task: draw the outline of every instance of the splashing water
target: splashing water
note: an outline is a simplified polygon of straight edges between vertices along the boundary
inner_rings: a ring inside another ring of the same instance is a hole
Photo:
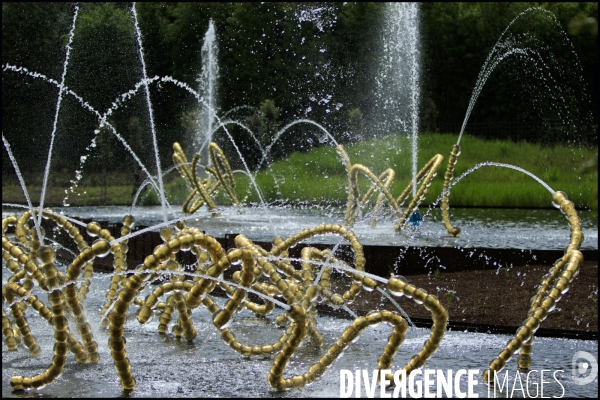
[[[215,114],[217,98],[217,83],[219,75],[219,70],[217,60],[218,54],[218,50],[214,25],[211,18],[204,38],[204,42],[201,50],[202,66],[201,74],[196,78],[199,85],[199,93],[201,93],[208,106],[202,116],[199,125],[199,130],[197,133],[197,143],[208,143],[212,142],[213,125],[215,120],[216,114]],[[202,146],[200,152],[201,160],[208,160],[206,164],[210,163],[207,146]]]
[[[67,71],[68,63],[71,49],[71,45],[74,35],[75,24],[76,22],[79,8],[76,4],[68,41],[66,48],[66,53],[61,80],[59,87],[58,99],[54,118],[50,144],[48,154],[44,175],[41,194],[40,197],[40,210],[43,208],[48,180],[51,161],[54,141],[57,127],[58,118],[62,101],[63,92],[65,88],[64,83]],[[40,211],[38,218],[37,226],[41,225],[42,214]],[[43,238],[40,237],[41,244],[43,245]]]
[[[574,69],[582,71],[581,67],[572,43],[566,36],[560,24],[554,15],[549,11],[535,6],[524,11],[514,18],[506,28],[488,55],[481,69],[464,118],[456,144],[459,145],[468,121],[475,104],[483,88],[491,74],[503,61],[512,57],[519,57],[523,60],[529,62],[539,74],[538,79],[542,80],[546,88],[550,90],[552,85],[556,85],[557,81],[553,76],[550,66],[552,62],[547,60],[539,50],[542,43],[533,39],[534,48],[529,45],[532,38],[528,35],[521,35],[511,32],[511,28],[520,20],[534,12],[539,12],[551,20],[556,27],[556,31],[563,34],[562,40],[569,45],[575,57],[573,61]],[[562,105],[566,108],[563,113],[569,113],[565,98],[566,92],[571,92],[565,86],[557,86],[554,93],[558,98],[555,105]],[[581,88],[582,92],[576,96],[583,98],[587,96],[585,86]],[[565,71],[557,70],[556,75],[562,75]],[[534,95],[532,103],[537,101]],[[559,118],[562,111],[558,110]]]
[[[133,3],[131,8],[135,23],[136,34],[138,45],[138,49],[140,57],[140,61],[142,65],[143,79],[149,116],[151,131],[156,163],[157,175],[159,186],[159,198],[160,196],[164,221],[167,222],[166,204],[166,200],[164,192],[164,187],[162,177],[158,146],[156,138],[156,130],[155,128],[153,112],[145,63],[143,49],[141,34],[139,27],[135,3]]]
[[[404,132],[411,138],[413,193],[415,198],[417,189],[416,183],[418,152],[419,107],[420,95],[420,52],[419,7],[418,3],[389,3],[387,6],[386,19],[384,23],[384,44],[382,60],[377,79],[377,89],[380,94],[377,100],[377,106],[382,114],[380,119],[379,134],[384,134]]]
[[[278,131],[269,145],[267,146],[262,155],[262,158],[257,167],[260,168],[268,156],[271,149],[274,145],[280,138],[285,132],[295,125],[299,124],[304,123],[316,126],[320,130],[322,131],[326,138],[332,142],[335,147],[337,147],[338,143],[332,135],[323,126],[319,124],[314,121],[307,119],[299,119],[288,124],[279,131]]]
[[[120,243],[129,238],[137,236],[149,231],[159,229],[160,227],[169,226],[178,221],[182,221],[197,218],[197,214],[184,217],[180,217],[167,221],[166,206],[169,204],[164,196],[163,175],[174,169],[172,167],[168,172],[163,173],[159,162],[157,142],[156,134],[152,116],[152,105],[150,97],[149,85],[154,82],[159,82],[158,77],[148,78],[146,74],[141,38],[137,21],[137,16],[135,13],[135,3],[132,9],[135,18],[135,25],[138,36],[137,36],[139,47],[140,57],[143,67],[144,76],[138,85],[138,89],[144,86],[152,130],[154,148],[156,160],[157,170],[155,179],[158,179],[158,185],[155,184],[152,175],[149,174],[149,181],[145,182],[136,195],[136,199],[143,188],[151,183],[156,187],[158,192],[161,197],[163,215],[164,223],[153,226],[122,237],[111,242],[110,244],[113,245]],[[242,153],[233,140],[233,138],[226,129],[226,125],[234,122],[227,121],[219,122],[218,128],[206,130],[212,134],[222,127],[228,136],[245,166],[246,171],[235,171],[244,173],[249,176],[257,191],[261,200],[261,204],[266,207],[266,204],[255,181],[246,164]],[[337,143],[331,134],[324,128],[315,122],[308,120],[300,120],[293,123],[289,124],[283,129],[277,133],[277,135],[273,141],[263,152],[262,164],[266,158],[270,150],[277,140],[282,136],[284,132],[295,124],[302,122],[312,124],[324,132],[324,137],[337,145]],[[465,176],[482,166],[495,166],[513,169],[524,173],[535,179],[552,193],[555,191],[534,175],[518,167],[507,164],[496,163],[492,162],[485,162],[478,165],[454,181],[452,185],[456,184]],[[335,269],[355,273],[369,277],[381,283],[387,282],[387,279],[350,268],[346,268],[341,264],[329,264],[331,255],[322,265],[328,265]],[[58,118],[58,110],[60,107],[60,102],[63,94],[70,94],[76,97],[84,107],[93,112],[95,111],[79,98],[64,85],[64,75],[61,83],[56,82],[59,87],[59,101],[57,107],[57,111],[55,119],[55,128],[56,126],[56,118]],[[16,169],[30,209],[33,210],[31,203],[26,190],[24,182],[18,170],[16,162],[12,156],[8,143],[3,136],[3,142]],[[101,127],[108,126],[115,135],[120,137],[114,128],[106,120],[107,116],[118,107],[113,104],[113,107],[102,116],[98,113],[96,113],[101,121]],[[289,306],[283,303],[278,303],[276,299],[244,288],[244,290],[255,294],[266,300],[276,304],[284,309],[289,310]],[[196,274],[192,276],[198,277],[202,276],[220,282],[225,282],[235,287],[240,287],[231,282],[226,281],[221,277],[215,278],[200,274]],[[412,323],[408,317],[386,292],[377,287],[380,292],[391,300],[394,304],[412,325]],[[167,77],[160,79],[160,83],[169,81],[181,87],[186,85],[171,78]],[[210,112],[214,112],[214,103],[212,106],[209,99],[207,105],[204,99],[199,98],[199,102],[207,106]],[[418,123],[415,112],[413,119],[410,119],[410,123],[404,120],[406,126],[412,124],[414,128]],[[414,104],[418,104],[418,92],[415,96],[414,92],[411,98]],[[342,305],[344,309],[355,318],[357,317],[346,305]],[[414,167],[416,168],[416,150],[413,154]],[[340,239],[331,253],[333,255],[342,239]],[[413,147],[416,147],[416,130],[413,139]],[[86,225],[76,220],[71,221],[81,226]],[[36,229],[38,229],[38,236],[40,232],[39,225],[39,218],[36,224]],[[320,280],[322,268],[317,277],[316,282]],[[168,276],[172,273],[165,271],[162,275]],[[418,75],[412,75],[412,77],[417,76],[413,83],[418,82]],[[63,284],[57,288],[64,289],[67,284]],[[413,193],[416,189],[416,182],[413,185]],[[216,121],[220,121],[215,113],[214,117]],[[127,94],[120,98],[125,101]],[[151,273],[153,271],[149,270],[141,272]],[[66,62],[63,71],[66,74]],[[121,138],[124,145],[127,146],[127,143]],[[50,153],[48,159],[48,166],[50,163]],[[124,276],[127,272],[118,273]],[[46,178],[48,173],[48,167],[46,170]],[[132,150],[131,152],[135,158],[136,157]],[[283,258],[277,258],[277,260],[283,260]],[[275,229],[274,224],[270,225]],[[86,161],[83,158],[82,162]],[[416,170],[413,174],[416,175]],[[266,214],[270,217],[269,213]],[[516,50],[514,54],[518,52]],[[198,95],[196,92],[197,99]],[[135,205],[136,200],[134,200]],[[68,60],[68,51],[67,58]]]
[[[547,190],[552,194],[556,192],[546,183],[541,179],[532,173],[524,169],[517,166],[510,164],[487,161],[477,164],[471,168],[466,171],[458,177],[453,180],[450,184],[447,193],[442,192],[438,197],[433,204],[437,204],[442,198],[445,194],[449,195],[452,188],[461,180],[473,172],[484,166],[493,166],[511,169],[521,172],[529,176],[535,180],[543,186]]]
[[[399,310],[408,323],[410,327],[414,327],[414,325],[412,321],[408,315],[388,292],[382,289],[381,289],[378,285],[377,290],[381,293],[395,306],[397,310]]]
[[[2,134],[2,139],[5,148],[13,165],[28,205],[30,211],[33,217],[34,213],[34,209],[28,192],[23,178],[15,158],[11,150],[10,146],[8,142]],[[33,218],[36,231],[41,242],[43,241],[43,237],[40,230],[41,222],[39,219],[37,220]]]
[[[548,184],[532,173],[522,168],[510,164],[494,162],[487,161],[482,163],[478,164],[468,171],[469,173],[483,166],[495,166],[507,168],[515,170],[523,173],[533,178],[545,188],[552,194],[554,194],[555,190],[551,188]],[[460,176],[458,180],[462,179],[463,175],[466,176],[468,172],[464,172],[466,173]]]
[[[133,97],[145,82],[140,80],[135,88],[119,96],[117,100],[112,104],[111,108],[102,115],[80,96],[68,87],[64,86],[63,93],[72,96],[80,104],[82,108],[92,113],[97,118],[101,128],[107,126],[111,132],[131,155],[141,168],[148,175],[151,182],[156,191],[159,192],[159,187],[148,170],[127,142],[106,119],[125,101]],[[37,72],[33,72],[24,67],[17,67],[6,63],[3,67],[3,71],[10,71],[28,76],[36,79],[40,79],[60,88],[60,84],[55,80]],[[82,176],[81,172],[89,155],[80,156],[80,164],[76,174],[76,179],[72,182],[75,187]],[[184,84],[169,77],[163,77],[162,81],[172,82],[176,84],[181,83],[177,86],[183,87],[194,93],[198,97],[196,93]],[[86,153],[97,147],[96,138],[94,137],[91,142],[86,148]],[[147,80],[150,83],[158,81],[158,77]],[[68,196],[63,201],[64,206],[69,206],[66,203]],[[94,130],[94,135],[97,135],[101,130]],[[73,186],[68,190],[73,191]]]

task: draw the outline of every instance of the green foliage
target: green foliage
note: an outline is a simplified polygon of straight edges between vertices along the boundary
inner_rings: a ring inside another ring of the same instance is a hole
[[[591,208],[594,210],[598,210],[598,182],[597,178],[598,172],[598,157],[597,152],[595,156],[587,161],[581,169],[580,173],[584,175],[591,175],[592,179],[590,186],[593,191],[593,198],[591,204]]]
[[[191,191],[188,187],[184,178],[180,176],[165,184],[166,200],[171,204],[182,204],[190,193]]]
[[[450,308],[457,298],[456,295],[456,285],[454,284],[452,288],[452,290],[448,290],[444,295],[442,301],[442,302],[446,308]]]
[[[544,179],[551,178],[547,183],[555,190],[564,190],[579,208],[590,208],[594,199],[593,183],[596,177],[580,174],[580,163],[597,153],[597,149],[582,149],[577,147],[561,146],[548,147],[522,142],[516,143],[498,140],[488,141],[466,135],[461,142],[462,151],[455,169],[455,181],[470,168],[485,161],[504,163],[520,167]],[[293,201],[333,202],[344,205],[347,198],[348,178],[340,157],[332,147],[325,146],[313,149],[307,153],[297,152],[285,159],[271,165],[269,169],[258,173],[255,178],[267,201],[286,199]],[[551,208],[551,203],[548,191],[531,177],[515,170],[493,166],[483,166],[461,179],[451,191],[450,201],[451,207],[536,207]],[[410,143],[406,137],[395,136],[374,140],[366,140],[345,147],[352,163],[365,165],[378,175],[388,168],[395,169],[396,177],[390,192],[397,198],[411,180]],[[419,168],[439,152],[447,159],[451,146],[456,142],[456,135],[429,134],[421,136],[419,144]],[[446,166],[444,161],[429,189],[429,194],[422,204],[427,205],[437,202],[443,188],[443,176]],[[237,191],[239,199],[248,196],[249,201],[259,201],[247,178],[239,174]],[[365,193],[371,183],[366,178],[359,176],[360,193]]]
[[[280,127],[279,118],[281,112],[273,100],[267,99],[262,102],[257,112],[246,118],[249,128],[252,129],[259,138],[263,145],[268,145],[272,140],[274,135]]]
[[[584,149],[562,146],[546,147],[522,142],[488,141],[465,135],[461,141],[462,151],[455,169],[455,180],[474,165],[484,161],[495,161],[519,166],[541,177],[554,189],[565,191],[578,208],[593,208],[597,201],[597,164],[591,162],[585,171],[580,168],[581,163],[597,158],[597,149]],[[332,146],[317,147],[308,152],[296,152],[287,158],[271,165],[267,169],[256,174],[256,181],[265,201],[309,201],[315,203],[345,205],[347,198],[348,178],[340,157]],[[513,170],[496,167],[482,167],[464,178],[451,190],[450,207],[551,207],[548,191],[529,176]],[[389,168],[396,170],[396,178],[390,190],[396,198],[411,180],[410,144],[407,138],[398,136],[365,141],[345,146],[353,164],[360,163],[368,167],[377,175]],[[133,175],[124,171],[117,175],[108,171],[105,197],[113,204],[132,204]],[[75,193],[69,196],[69,203],[73,205],[99,204],[103,179],[101,174],[86,173]],[[419,166],[424,165],[434,154],[441,153],[447,159],[444,149],[449,149],[456,140],[456,135],[430,134],[421,136]],[[165,180],[165,191],[170,204],[181,204],[190,192],[183,179],[174,170]],[[69,171],[53,174],[46,204],[60,204],[65,196],[64,189],[69,186]],[[241,202],[259,202],[255,188],[245,174],[235,174],[237,183],[235,191]],[[3,180],[3,202],[24,203],[24,198],[16,179]],[[443,188],[443,175],[446,165],[444,161],[441,168],[429,189],[430,193],[422,204],[428,205],[436,201]],[[24,177],[34,203],[39,200],[41,179],[26,172]],[[140,198],[140,204],[160,204],[158,197],[147,187]],[[370,183],[366,178],[359,176],[360,193],[365,193]],[[230,198],[224,195],[216,197],[219,204],[231,204]]]
[[[360,119],[368,121],[374,110],[375,67],[384,44],[380,25],[388,9],[385,3],[357,2],[317,4],[295,3],[148,3],[136,3],[148,77],[171,76],[195,88],[201,68],[200,51],[210,19],[215,23],[219,49],[219,107],[223,112],[242,105],[257,105],[269,98],[280,112],[270,128],[261,127],[266,132],[300,118],[309,118],[325,126],[339,142],[348,143],[360,128]],[[531,77],[532,60],[509,56],[504,66],[493,72],[482,91],[468,123],[466,132],[490,139],[496,137],[535,142],[593,144],[597,135],[598,82],[597,65],[597,2],[559,3],[526,2],[492,3],[421,3],[422,62],[421,124],[425,131],[451,131],[455,133],[463,120],[479,73],[491,49],[514,18],[529,7],[540,7],[554,13],[556,21],[539,12],[526,21],[522,35],[541,39],[532,49],[553,54],[543,78],[569,89],[549,95],[541,79]],[[133,88],[142,75],[130,3],[80,3],[66,84],[102,115],[121,94]],[[73,3],[9,3],[3,3],[3,62],[28,68],[60,82],[67,40],[73,18]],[[23,169],[43,171],[49,147],[57,96],[56,86],[3,70],[3,131]],[[67,95],[61,107],[53,171],[79,169],[79,158],[90,144],[99,119]],[[190,133],[181,127],[181,116],[199,106],[194,96],[180,92],[170,93],[158,84],[150,87],[162,164],[170,164],[170,146],[175,140],[185,144]],[[147,166],[154,164],[145,96],[138,94],[111,115],[112,124]],[[557,115],[557,104],[564,104],[569,115],[591,113],[596,130],[573,135],[561,128],[543,125]],[[299,150],[304,131],[298,128],[273,150],[274,161]],[[477,123],[493,127],[503,122],[532,120],[538,124],[525,131],[503,132],[476,130]],[[115,140],[110,170],[133,169],[131,156]],[[94,172],[104,168],[104,157],[93,154],[85,168]],[[248,139],[240,151],[251,154],[257,152]],[[3,170],[13,171],[8,159],[3,152]],[[585,85],[590,102],[580,88]],[[362,126],[363,136],[370,126]],[[234,132],[236,140],[244,135]]]
[[[151,190],[145,190],[139,197],[137,205],[142,206],[153,206],[161,204],[159,197],[155,191]]]
[[[517,21],[510,29],[521,34],[515,36],[520,42],[535,39],[528,47],[535,50],[535,55],[522,57],[515,54],[505,58],[492,72],[479,95],[467,126],[467,132],[489,138],[497,137],[551,143],[573,141],[564,127],[553,136],[543,125],[531,126],[528,132],[500,129],[500,123],[522,121],[577,120],[582,126],[574,142],[596,142],[597,128],[588,130],[580,120],[592,116],[591,126],[597,125],[597,54],[597,38],[590,34],[571,36],[564,35],[573,18],[590,18],[597,21],[597,3],[501,3],[447,3],[423,3],[422,10],[424,15],[422,28],[424,56],[424,98],[432,100],[439,111],[438,124],[442,130],[459,129],[481,68],[493,47],[514,18],[529,7],[540,7],[553,13],[556,17],[543,12],[532,12]],[[477,128],[483,124],[488,129]]]
[[[56,80],[60,80],[62,63],[64,56],[64,36],[69,33],[73,10],[72,3],[26,3],[2,2],[2,63],[25,67],[32,71],[36,71]],[[14,156],[26,154],[28,159],[28,167],[41,169],[47,153],[48,136],[53,122],[53,113],[56,102],[56,89],[31,79],[8,79],[9,73],[3,71],[2,88],[2,134],[9,140]],[[2,156],[2,170],[13,172],[13,168],[4,150]],[[36,146],[31,146],[31,138],[36,138]],[[36,118],[31,118],[34,109]]]
[[[363,126],[364,121],[363,118],[363,114],[360,109],[357,107],[348,111],[347,122],[348,128],[353,137],[357,137],[361,133]]]
[[[259,111],[264,114],[265,119],[270,123],[275,123],[278,119],[281,112],[279,108],[275,106],[274,101],[267,99],[260,103]]]
[[[102,111],[107,109],[119,94],[130,88],[142,78],[133,22],[130,9],[122,5],[117,5],[113,3],[83,3],[80,9],[74,34],[72,47],[77,50],[72,53],[69,63],[69,74],[67,84],[96,109]]]

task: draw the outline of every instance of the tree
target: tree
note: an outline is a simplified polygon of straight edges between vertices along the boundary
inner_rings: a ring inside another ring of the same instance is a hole
[[[2,2],[2,51],[3,65],[10,64],[43,74],[49,78],[60,81],[65,52],[66,39],[71,27],[73,12],[73,3],[20,3]],[[4,69],[2,83],[3,98],[2,103],[2,133],[9,142],[21,170],[25,172],[29,170],[42,170],[47,156],[58,91],[56,87],[40,79],[36,79]],[[3,171],[12,171],[11,163],[4,150],[2,160]]]

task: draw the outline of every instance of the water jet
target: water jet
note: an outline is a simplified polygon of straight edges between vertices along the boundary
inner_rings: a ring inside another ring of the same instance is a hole
[[[88,382],[108,386],[110,396],[134,390],[136,395],[173,394],[183,385],[192,394],[227,395],[244,386],[252,386],[249,393],[260,395],[273,390],[297,389],[291,394],[310,395],[336,392],[327,369],[348,362],[352,369],[374,355],[381,355],[375,369],[402,368],[409,372],[424,365],[445,368],[463,363],[470,368],[488,368],[483,378],[490,381],[490,371],[499,371],[519,349],[518,368],[531,368],[531,352],[536,330],[566,292],[582,265],[583,225],[575,206],[563,193],[548,186],[552,201],[568,219],[558,247],[564,251],[535,295],[523,326],[510,338],[493,335],[475,336],[447,331],[448,315],[439,299],[398,276],[386,278],[364,270],[368,261],[363,238],[379,228],[400,248],[409,240],[430,239],[424,232],[432,210],[426,212],[418,229],[424,237],[415,239],[413,233],[396,233],[417,220],[415,215],[429,185],[442,163],[443,155],[430,159],[397,200],[389,192],[395,172],[390,169],[377,176],[364,164],[354,164],[331,133],[317,122],[305,119],[292,122],[276,133],[258,161],[261,166],[284,133],[301,124],[313,127],[337,150],[348,177],[346,211],[307,207],[317,218],[300,213],[295,220],[285,218],[294,211],[284,206],[280,215],[263,198],[255,208],[238,201],[230,161],[237,156],[244,165],[244,173],[253,176],[240,149],[228,156],[210,140],[205,140],[207,156],[196,155],[189,164],[180,146],[174,146],[174,163],[193,189],[179,214],[168,202],[164,187],[156,127],[150,123],[156,174],[148,174],[151,187],[160,195],[160,206],[148,228],[135,230],[134,220],[143,221],[144,217],[113,209],[123,227],[116,235],[94,222],[81,221],[94,216],[90,210],[77,217],[75,208],[65,207],[57,212],[44,207],[44,189],[37,207],[31,201],[14,215],[3,215],[3,332],[8,352],[3,352],[3,366],[12,389],[66,392],[70,381],[80,390]],[[147,77],[142,42],[134,4],[132,8],[143,75],[136,87],[120,96],[106,112],[97,111],[65,84],[9,64],[3,66],[3,74],[44,81],[59,88],[55,123],[64,98],[74,99],[127,147],[126,140],[107,119],[118,106],[139,93],[144,99],[152,122],[152,85],[169,85],[190,94],[211,113],[217,108],[186,84],[171,77]],[[366,316],[353,315],[350,325],[318,314],[317,305],[354,313],[352,303],[362,291],[377,291],[398,303],[395,311],[374,309]],[[434,232],[437,237],[452,235],[452,249],[468,236],[471,226],[462,226],[462,232],[449,222],[449,190],[463,178],[453,179],[452,172],[461,148],[457,144],[451,151],[440,200],[444,233]],[[409,299],[431,313],[431,331],[409,327],[398,298]],[[151,232],[160,232],[160,243],[147,250],[135,269],[127,269],[133,240]],[[559,358],[565,342],[535,339],[535,345]],[[211,196],[221,186],[235,207],[220,207]],[[94,273],[93,264],[97,258],[112,259],[110,274]],[[207,128],[209,134],[218,129],[235,145],[227,130],[228,122],[215,114],[216,126]],[[371,186],[361,199],[357,174],[367,175]],[[387,203],[396,219],[374,224]],[[45,370],[34,357],[51,352],[54,357]],[[334,276],[348,281],[348,288],[337,292],[333,287]],[[370,215],[362,209],[378,189],[378,198]],[[469,353],[486,342],[490,347],[474,360]],[[597,345],[574,341],[568,343],[597,353]],[[229,246],[222,246],[216,237],[234,233]],[[32,357],[17,357],[21,342]],[[413,198],[406,210],[400,209],[412,188]],[[218,345],[204,345],[215,334],[222,338]],[[49,240],[60,235],[65,252]],[[481,166],[519,168],[489,161]],[[201,378],[216,385],[189,386]],[[200,160],[212,179],[198,173]],[[222,381],[231,378],[245,381],[229,386]],[[3,135],[4,148],[10,153],[10,138]],[[414,355],[395,354],[401,345]],[[138,156],[131,150],[135,162],[148,171]],[[290,254],[304,243],[299,258]],[[348,251],[347,258],[338,254],[343,244]],[[182,261],[184,256],[193,259],[189,266]],[[21,176],[24,195],[30,195]],[[19,161],[11,157],[17,174]],[[44,174],[44,188],[48,180],[48,166]],[[451,354],[457,347],[465,350],[460,354]],[[52,144],[46,163],[51,164]],[[253,219],[263,220],[260,229]],[[253,180],[257,193],[261,186]],[[387,336],[387,347],[380,344]]]

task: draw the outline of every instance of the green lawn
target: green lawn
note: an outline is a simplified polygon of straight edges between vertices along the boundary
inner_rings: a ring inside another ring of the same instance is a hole
[[[535,174],[553,189],[565,191],[578,207],[589,208],[596,194],[597,172],[583,175],[580,171],[585,163],[597,154],[597,148],[587,149],[562,146],[544,147],[540,145],[507,141],[488,141],[464,135],[460,143],[462,151],[454,172],[455,179],[478,164],[487,161],[515,165]],[[342,204],[346,202],[348,181],[347,174],[339,156],[333,147],[326,146],[314,149],[305,153],[294,153],[288,158],[275,163],[267,170],[259,172],[256,176],[256,180],[266,200],[287,199],[294,201],[326,202],[333,201]],[[450,199],[451,205],[461,207],[551,207],[550,193],[538,182],[526,174],[511,169],[493,166],[484,166],[467,175],[452,188]],[[390,167],[396,172],[396,177],[390,191],[396,198],[406,188],[412,178],[411,149],[409,138],[396,136],[380,139],[363,141],[345,147],[352,163],[365,165],[377,176]],[[425,134],[419,137],[418,170],[436,154],[444,155],[444,161],[430,187],[429,194],[422,204],[428,205],[436,201],[443,188],[443,178],[452,145],[457,141],[457,135]],[[258,198],[247,177],[240,174],[236,178],[238,182],[236,190],[240,199],[245,199],[257,202]],[[369,187],[369,180],[362,174],[359,178],[362,194]]]
[[[462,150],[454,174],[455,180],[468,170],[485,161],[512,164],[533,173],[554,189],[565,191],[578,208],[588,208],[597,201],[597,171],[585,174],[580,172],[587,161],[597,156],[597,147],[587,149],[563,146],[544,147],[534,144],[505,141],[488,141],[465,135],[460,142]],[[340,157],[333,146],[323,146],[304,153],[295,153],[254,175],[265,201],[286,200],[294,202],[304,201],[321,203],[332,202],[343,206],[347,200],[348,178]],[[485,166],[474,171],[459,181],[451,190],[450,203],[451,207],[551,207],[550,193],[539,183],[526,174],[507,168]],[[376,176],[391,167],[397,175],[390,189],[396,198],[410,182],[412,174],[410,140],[403,135],[379,139],[365,140],[345,147],[352,163],[366,165]],[[422,134],[419,139],[418,169],[436,154],[444,155],[444,160],[429,189],[429,194],[422,205],[429,205],[436,201],[442,190],[443,180],[451,147],[457,141],[457,135],[441,134]],[[108,179],[113,185],[106,188],[105,204],[132,204],[132,177],[123,173],[118,177]],[[69,197],[69,205],[94,205],[102,203],[98,178],[87,178]],[[166,198],[173,204],[181,204],[189,192],[182,178],[174,170],[165,181]],[[259,198],[248,176],[236,173],[236,193],[241,202],[257,202]],[[2,203],[25,203],[25,199],[18,184],[3,179]],[[66,193],[59,176],[55,185],[49,186],[45,205],[61,205]],[[158,197],[147,189],[140,199],[141,204],[158,204]],[[39,202],[40,184],[27,187],[34,203]],[[364,175],[359,175],[361,193],[365,192],[370,183]],[[221,193],[217,197],[218,203],[227,204],[232,202]]]

